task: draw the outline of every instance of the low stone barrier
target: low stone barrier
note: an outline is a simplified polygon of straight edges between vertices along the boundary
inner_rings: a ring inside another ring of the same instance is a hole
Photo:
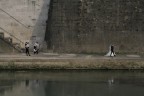
[[[144,68],[144,60],[142,59],[43,59],[45,60],[39,59],[34,59],[36,60],[30,59],[16,59],[14,60],[0,60],[0,69],[3,70],[40,70],[61,69],[65,70],[66,69],[71,70],[87,69],[91,69],[97,70],[99,69],[110,70],[117,69],[115,70],[127,69],[125,70],[139,69],[143,70]]]

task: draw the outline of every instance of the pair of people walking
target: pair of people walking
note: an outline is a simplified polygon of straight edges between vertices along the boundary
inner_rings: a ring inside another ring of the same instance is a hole
[[[38,54],[39,52],[39,43],[37,41],[34,45],[33,52],[34,54]],[[29,56],[30,56],[29,47],[29,42],[27,42],[25,43],[26,55]]]
[[[116,56],[115,52],[114,51],[114,45],[110,45],[109,50],[109,52],[104,56],[108,56],[112,57]]]

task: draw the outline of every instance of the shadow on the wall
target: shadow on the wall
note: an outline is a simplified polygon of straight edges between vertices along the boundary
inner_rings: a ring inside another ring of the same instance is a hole
[[[36,12],[40,10],[41,11],[38,17],[38,19],[35,18],[35,17],[31,20],[34,22],[36,22],[33,30],[32,35],[30,39],[30,48],[32,49],[35,42],[38,42],[40,45],[40,49],[43,49],[44,43],[45,45],[44,40],[46,28],[46,22],[48,18],[47,14],[48,16],[49,4],[50,0],[43,0],[43,4],[41,8],[42,9],[36,9],[36,6],[41,6],[35,1],[30,2],[32,3],[33,11],[35,13],[33,13],[36,17]]]

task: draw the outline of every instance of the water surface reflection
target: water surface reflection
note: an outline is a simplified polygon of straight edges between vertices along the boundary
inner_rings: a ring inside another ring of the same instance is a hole
[[[0,96],[144,96],[144,72],[138,71],[87,71],[62,71],[34,72],[29,72],[22,71],[18,72],[0,72]]]

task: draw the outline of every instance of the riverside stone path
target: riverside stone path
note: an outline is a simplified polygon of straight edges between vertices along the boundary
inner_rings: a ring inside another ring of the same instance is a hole
[[[144,58],[139,55],[132,54],[118,55],[115,57],[109,57],[101,55],[95,55],[97,54],[92,55],[86,54],[70,54],[54,53],[41,53],[37,55],[31,54],[31,56],[27,56],[23,53],[15,54],[2,54],[1,52],[0,56],[0,60],[4,60],[17,59],[144,59]]]
[[[129,69],[127,70],[134,69],[144,69],[144,60],[143,56],[132,54],[118,55],[115,57],[107,57],[103,55],[91,54],[71,54],[53,53],[41,53],[37,55],[31,54],[31,56],[27,56],[23,53],[18,53],[20,54],[0,54],[0,69],[17,70],[38,70],[58,69],[72,69],[76,70],[83,69]]]

